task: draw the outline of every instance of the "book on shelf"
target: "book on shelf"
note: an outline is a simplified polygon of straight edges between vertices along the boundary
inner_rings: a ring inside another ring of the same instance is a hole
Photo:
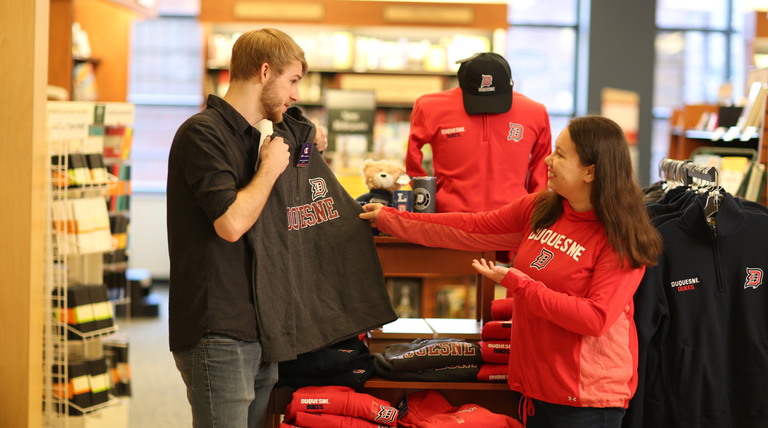
[[[747,173],[738,192],[738,196],[751,201],[759,202],[764,188],[765,180],[765,165],[759,162],[752,161]]]
[[[765,114],[765,99],[768,92],[768,85],[761,82],[753,82],[748,93],[747,101],[736,124],[728,129],[722,137],[723,140],[728,141],[739,139],[743,141],[747,141],[754,138],[762,123],[763,118]]]
[[[693,129],[705,131],[713,131],[716,129],[718,122],[718,112],[703,112]]]
[[[692,156],[692,162],[698,165],[715,167],[720,169],[720,162],[723,157],[717,154],[699,153]]]
[[[94,65],[89,62],[82,62],[75,65],[73,71],[73,99],[79,101],[94,101],[98,99],[98,90]]]
[[[85,154],[85,156],[90,173],[90,177],[91,183],[96,184],[106,184],[109,180],[107,170],[104,164],[103,157],[101,153],[88,153],[90,154]]]
[[[75,228],[74,232],[77,238],[77,253],[84,254],[110,251],[112,248],[112,239],[109,222],[109,216],[103,198],[83,198],[65,201],[69,204]]]
[[[82,147],[82,152],[88,154],[103,154],[104,148],[105,129],[103,125],[91,124],[88,127],[88,136],[83,140]]]
[[[104,139],[104,149],[103,156],[109,158],[115,158],[125,160],[129,159],[132,143],[132,128],[121,125],[115,125],[111,126],[107,126],[105,132],[106,135]]]
[[[749,170],[751,161],[749,158],[741,156],[723,156],[720,162],[720,183],[724,190],[733,195],[737,195],[739,189]]]

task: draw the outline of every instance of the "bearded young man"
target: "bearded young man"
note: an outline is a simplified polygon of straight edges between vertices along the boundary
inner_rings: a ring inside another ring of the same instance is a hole
[[[244,33],[233,46],[230,69],[231,83],[224,98],[209,95],[206,108],[185,121],[177,131],[169,155],[167,191],[167,223],[170,263],[169,331],[171,350],[186,387],[195,427],[263,427],[270,392],[278,377],[277,363],[264,361],[252,288],[253,252],[244,236],[261,216],[276,181],[289,164],[290,150],[282,136],[266,136],[259,145],[261,133],[253,126],[265,118],[279,125],[290,106],[299,100],[298,84],[308,69],[304,52],[290,36],[278,30],[266,28]],[[327,143],[319,132],[314,144],[322,151]]]

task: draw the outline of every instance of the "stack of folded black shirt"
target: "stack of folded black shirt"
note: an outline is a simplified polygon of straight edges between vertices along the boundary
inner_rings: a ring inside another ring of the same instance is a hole
[[[438,338],[436,339],[417,339],[410,343],[394,344],[387,346],[383,353],[377,353],[373,354],[376,373],[380,376],[391,380],[410,381],[476,381],[478,372],[478,365],[482,363],[480,348],[477,344],[454,338]]]
[[[297,359],[279,363],[279,380],[276,386],[287,386],[295,388],[311,386],[339,385],[359,389],[374,373],[373,365],[368,347],[357,337],[349,339],[319,350],[299,355]]]

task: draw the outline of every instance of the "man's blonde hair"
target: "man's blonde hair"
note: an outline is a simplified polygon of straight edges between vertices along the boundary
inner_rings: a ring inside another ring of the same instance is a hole
[[[230,66],[230,81],[247,80],[257,75],[262,65],[267,63],[276,70],[278,75],[283,73],[287,66],[293,62],[299,62],[302,67],[302,76],[307,72],[307,64],[304,51],[290,36],[279,30],[272,28],[264,28],[256,30],[248,31],[240,36],[233,45]]]

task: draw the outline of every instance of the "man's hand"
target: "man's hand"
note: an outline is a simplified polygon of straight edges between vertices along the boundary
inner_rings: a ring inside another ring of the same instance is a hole
[[[259,162],[257,170],[258,175],[265,175],[275,179],[285,170],[289,163],[290,155],[289,147],[282,137],[274,135],[265,138],[259,150]]]
[[[250,182],[238,191],[235,200],[221,216],[214,220],[214,228],[218,236],[229,242],[234,242],[241,238],[253,225],[257,221],[261,214],[275,182],[288,165],[290,157],[289,147],[282,138],[274,135],[265,138],[259,149],[259,159],[256,166],[256,172]]]
[[[316,146],[319,152],[323,152],[328,147],[327,131],[325,127],[314,122],[312,123],[315,125],[316,131],[314,141],[314,145]]]

